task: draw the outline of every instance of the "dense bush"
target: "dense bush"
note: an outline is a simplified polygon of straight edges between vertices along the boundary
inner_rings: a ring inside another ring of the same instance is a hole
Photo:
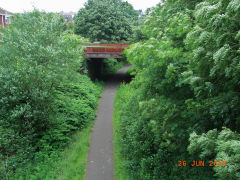
[[[128,2],[124,2],[120,0],[100,0],[102,1],[94,0],[88,0],[84,8],[80,9],[74,20],[75,26],[75,33],[79,34],[84,37],[88,38],[92,41],[127,41],[131,38],[132,34],[132,25],[136,22],[138,18],[138,14]]]
[[[121,122],[122,154],[127,159],[126,165],[134,174],[136,179],[215,179],[214,174],[221,178],[226,177],[230,171],[222,168],[202,167],[178,167],[178,161],[186,161],[190,163],[194,160],[212,160],[216,158],[228,161],[237,169],[237,161],[233,161],[227,156],[221,156],[218,154],[234,152],[237,158],[240,154],[234,149],[238,147],[236,140],[236,147],[230,146],[226,141],[225,146],[230,148],[229,152],[223,147],[218,153],[212,154],[212,158],[203,156],[199,158],[197,152],[190,155],[187,150],[189,137],[192,132],[201,133],[206,133],[210,130],[215,129],[222,130],[222,125],[239,132],[240,107],[239,81],[239,30],[240,26],[239,17],[240,2],[236,0],[227,1],[223,0],[202,0],[194,1],[180,0],[176,1],[166,0],[151,11],[144,24],[143,33],[148,39],[133,45],[126,52],[128,58],[135,68],[136,76],[130,85],[122,86],[121,96],[127,96],[119,101],[119,117]],[[237,179],[239,171],[233,169],[231,179]],[[206,151],[211,151],[212,146],[205,146]],[[218,140],[216,135],[213,141]]]
[[[211,130],[206,133],[201,134],[203,135],[197,135],[194,131],[190,136],[190,143],[188,149],[191,154],[195,154],[199,156],[201,158],[206,158],[216,163],[222,163],[222,165],[216,166],[214,166],[214,170],[219,178],[220,179],[239,179],[240,177],[240,171],[239,173],[240,165],[240,158],[239,154],[240,144],[240,134],[232,132],[230,129],[224,128],[223,130],[219,132],[215,129]],[[223,161],[225,161],[225,165],[224,163]]]
[[[83,47],[79,44],[85,40],[78,36],[64,33],[66,26],[61,16],[54,14],[50,14],[33,11],[33,12],[16,15],[12,24],[6,28],[1,29],[0,40],[1,38],[0,55],[0,157],[1,161],[0,166],[0,178],[7,178],[14,170],[23,165],[36,158],[36,154],[46,156],[55,150],[64,146],[67,142],[73,131],[84,127],[89,120],[93,120],[95,115],[95,110],[100,90],[93,84],[85,74],[87,73],[85,60],[82,55]],[[79,70],[82,74],[77,73]]]

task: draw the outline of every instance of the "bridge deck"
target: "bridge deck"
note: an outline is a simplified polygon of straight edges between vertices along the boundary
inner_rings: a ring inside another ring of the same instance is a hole
[[[121,55],[125,48],[129,46],[131,44],[86,44],[85,55],[86,58],[124,58]]]

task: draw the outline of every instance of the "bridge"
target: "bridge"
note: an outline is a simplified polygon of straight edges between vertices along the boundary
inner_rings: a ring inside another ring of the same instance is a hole
[[[92,43],[90,44],[85,44],[86,48],[84,52],[85,52],[85,57],[89,59],[97,59],[114,58],[123,58],[122,53],[126,47],[127,47],[131,44],[100,44]]]
[[[92,78],[90,79],[94,79],[101,76],[102,72],[103,62],[104,59],[109,58],[115,58],[119,59],[120,58],[124,58],[124,56],[122,54],[126,47],[127,47],[131,44],[122,44],[118,43],[114,44],[108,44],[92,43],[88,43],[90,44],[85,43],[84,46],[86,47],[84,52],[85,56],[88,60],[88,62],[87,60],[89,76]]]

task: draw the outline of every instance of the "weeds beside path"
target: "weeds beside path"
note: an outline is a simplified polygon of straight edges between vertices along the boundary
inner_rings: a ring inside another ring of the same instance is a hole
[[[124,158],[121,153],[121,148],[120,132],[119,130],[121,126],[121,123],[119,117],[119,105],[121,96],[123,95],[122,90],[123,89],[121,85],[117,90],[116,94],[114,104],[113,130],[114,138],[114,180],[134,180],[134,178],[130,175],[128,171],[125,167],[126,160]]]

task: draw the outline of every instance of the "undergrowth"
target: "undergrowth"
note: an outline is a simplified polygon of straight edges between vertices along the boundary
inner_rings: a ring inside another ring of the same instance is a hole
[[[83,56],[83,48],[82,43],[88,41],[78,35],[68,34],[65,22],[59,14],[40,12],[35,10],[32,12],[28,12],[21,14],[15,15],[14,20],[7,28],[1,29],[0,38],[0,128],[0,179],[39,179],[52,178],[51,174],[46,173],[51,169],[53,163],[59,159],[63,150],[72,140],[73,135],[77,132],[87,129],[85,135],[89,133],[87,130],[95,119],[98,100],[101,95],[102,89],[102,85],[96,85],[87,77],[86,60]],[[87,140],[83,140],[79,145],[85,153]],[[84,160],[81,166],[76,168],[84,172]]]

